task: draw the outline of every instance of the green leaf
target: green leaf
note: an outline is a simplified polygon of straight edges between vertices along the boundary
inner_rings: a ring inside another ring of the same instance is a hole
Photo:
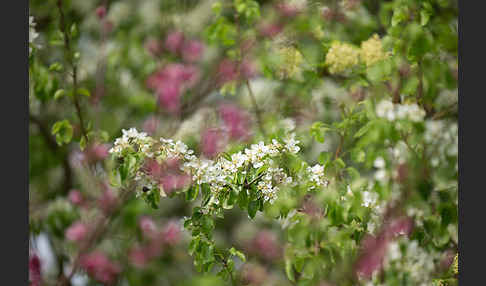
[[[292,265],[292,262],[290,260],[286,260],[285,263],[285,272],[287,276],[287,277],[290,281],[295,282],[295,277]]]
[[[69,143],[71,141],[73,134],[73,128],[68,120],[61,120],[63,121],[59,121],[54,124],[51,130],[51,133],[56,136],[56,142],[60,145]]]
[[[66,93],[64,89],[61,89],[57,90],[54,94],[54,99],[57,100],[63,97]]]
[[[258,201],[251,201],[248,205],[248,213],[250,217],[251,218],[253,219],[255,217],[256,213],[260,206],[258,205],[260,205]]]
[[[199,191],[199,185],[194,185],[189,188],[189,189],[186,193],[186,200],[188,201],[192,201],[196,199],[198,195]]]
[[[82,152],[86,147],[87,143],[86,140],[84,136],[82,136],[79,145],[80,143],[80,148]]]
[[[90,97],[91,95],[89,91],[90,90],[88,90],[85,88],[78,88],[77,90],[77,94],[83,95],[87,97]]]
[[[246,258],[244,254],[241,252],[237,250],[233,247],[229,250],[229,251],[231,255],[239,257],[243,262],[246,262]]]

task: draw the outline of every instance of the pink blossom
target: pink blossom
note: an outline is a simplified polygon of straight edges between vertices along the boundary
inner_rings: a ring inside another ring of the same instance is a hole
[[[143,131],[149,134],[149,135],[153,135],[156,131],[157,130],[159,125],[159,121],[157,117],[155,116],[151,116],[145,120],[143,124]]]
[[[161,164],[154,160],[147,160],[145,163],[144,168],[147,173],[161,184],[165,193],[169,194],[175,190],[184,188],[190,183],[191,177],[187,174],[183,173],[180,169],[180,161],[177,159],[170,159]]]
[[[219,109],[220,116],[224,122],[225,126],[229,132],[230,138],[234,140],[245,140],[249,139],[250,129],[250,119],[249,115],[233,105],[227,104],[222,104]]]
[[[80,206],[83,202],[83,198],[81,192],[78,190],[74,189],[69,192],[68,197],[69,201],[74,205]]]
[[[146,50],[147,50],[149,54],[155,57],[159,55],[162,51],[162,46],[159,40],[152,38],[148,38],[145,42],[144,46]]]
[[[263,24],[259,27],[259,31],[262,36],[265,37],[273,38],[274,37],[281,33],[283,29],[283,27],[281,24],[275,23],[271,23],[269,24]]]
[[[94,143],[86,148],[85,152],[84,150],[85,156],[85,160],[89,163],[93,163],[99,161],[101,161],[108,157],[109,153],[109,149],[112,147],[108,144],[104,144]]]
[[[88,254],[81,255],[80,262],[81,267],[85,269],[90,276],[102,283],[110,284],[114,282],[117,276],[121,271],[120,266],[112,262],[108,259],[104,253],[97,251],[95,251]]]
[[[356,272],[359,275],[365,277],[370,277],[376,271],[381,269],[384,258],[386,253],[387,247],[389,240],[386,236],[380,235],[376,238],[370,235],[369,235],[363,239],[362,244],[362,254],[358,259],[355,266]]]
[[[139,222],[139,226],[142,231],[144,235],[150,238],[154,237],[155,233],[156,235],[157,228],[153,220],[150,218],[146,216],[145,216],[141,218]]]
[[[30,286],[39,286],[42,284],[41,267],[41,262],[39,258],[36,254],[31,254],[29,258],[29,274]]]
[[[138,247],[133,247],[129,252],[129,258],[131,263],[137,267],[141,268],[145,267],[149,260],[150,256],[151,255],[147,253],[147,249],[146,248],[137,246]]]
[[[229,59],[225,59],[219,64],[218,69],[217,76],[219,84],[223,84],[230,81],[236,80],[238,76],[237,64],[236,62]]]
[[[402,235],[410,235],[413,228],[413,222],[411,218],[405,217],[394,219],[390,222],[383,225],[381,232],[376,237],[369,235],[364,238],[361,243],[362,252],[357,261],[355,266],[356,274],[370,278],[373,272],[381,270],[384,258],[386,254],[388,244],[397,236]]]
[[[219,129],[215,128],[211,128],[204,131],[201,137],[201,146],[202,152],[205,156],[209,158],[213,158],[223,151],[225,146],[226,142],[223,131]]]
[[[280,3],[278,4],[277,5],[277,10],[283,17],[287,17],[290,18],[294,17],[300,12],[301,12],[300,8],[295,5],[294,5],[287,3]]]
[[[194,62],[199,61],[204,51],[204,47],[203,43],[197,40],[190,40],[183,43],[181,54],[182,52],[182,58],[187,62]]]
[[[252,244],[253,250],[262,255],[265,259],[270,260],[274,260],[278,258],[282,255],[282,249],[278,242],[275,234],[269,231],[260,231],[253,240]]]
[[[184,35],[182,32],[178,31],[173,31],[168,34],[164,45],[167,50],[175,54],[176,53],[180,50],[184,41]]]
[[[255,64],[251,61],[247,59],[243,59],[243,60],[240,65],[240,75],[245,79],[249,79],[254,78],[257,74],[257,70]]]
[[[184,89],[192,87],[196,83],[198,76],[197,70],[193,66],[180,64],[168,64],[162,69],[151,75],[147,80],[147,86],[152,89],[156,90],[158,96],[159,104],[173,114],[179,112],[180,102],[180,97]]]
[[[104,6],[100,6],[98,7],[97,7],[95,12],[97,16],[100,20],[104,18],[106,14],[106,7]]]
[[[163,242],[169,245],[173,245],[177,243],[179,241],[180,237],[180,228],[178,224],[174,222],[169,222],[165,227],[162,232]]]
[[[104,212],[106,213],[110,213],[116,205],[117,203],[117,199],[111,188],[106,184],[103,185],[104,190],[102,194],[98,200],[99,205]]]
[[[87,233],[88,233],[88,229],[86,225],[78,221],[74,223],[66,230],[65,235],[67,239],[71,241],[80,242],[85,238]]]

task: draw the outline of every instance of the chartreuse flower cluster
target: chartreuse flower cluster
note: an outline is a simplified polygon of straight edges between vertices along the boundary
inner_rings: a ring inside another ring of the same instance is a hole
[[[385,52],[383,48],[382,42],[378,35],[374,34],[371,38],[361,43],[361,47],[359,48],[347,43],[343,43],[338,41],[333,42],[326,56],[325,63],[329,68],[329,72],[332,74],[339,74],[351,69],[361,63],[365,64],[367,67],[371,66],[380,61],[384,60],[390,56],[390,52]]]
[[[229,252],[216,250],[212,237],[212,231],[214,227],[213,215],[223,216],[223,210],[237,205],[243,209],[247,209],[249,215],[252,219],[258,210],[263,211],[264,204],[273,204],[278,197],[281,186],[291,186],[297,183],[279,163],[282,156],[293,156],[300,151],[299,142],[293,133],[288,133],[281,141],[274,139],[268,144],[261,142],[252,145],[244,150],[230,154],[225,153],[213,160],[198,156],[182,142],[163,138],[156,140],[144,133],[132,128],[124,131],[122,137],[116,139],[114,145],[110,150],[119,163],[118,171],[121,181],[135,182],[137,195],[142,197],[152,205],[156,207],[161,195],[164,195],[162,185],[149,169],[144,167],[146,161],[155,160],[158,164],[175,159],[180,162],[180,171],[191,176],[192,184],[185,190],[186,200],[193,201],[202,193],[201,206],[193,208],[193,215],[185,220],[185,227],[192,232],[193,239],[190,248],[191,254],[195,256],[195,264],[199,270],[209,271],[214,262],[220,261],[227,265],[229,256],[242,256],[234,250]],[[297,175],[301,184],[306,184],[309,190],[327,186],[328,182],[324,174],[324,168],[317,164],[312,167],[302,168],[303,172]],[[212,258],[208,258],[208,252],[212,254]]]

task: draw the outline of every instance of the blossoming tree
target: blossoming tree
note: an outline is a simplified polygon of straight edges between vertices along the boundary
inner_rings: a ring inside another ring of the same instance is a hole
[[[30,0],[29,43],[30,196],[29,201],[30,250],[29,277],[32,285],[224,285],[458,285],[458,230],[457,23],[457,0],[333,1],[294,0],[106,1]]]

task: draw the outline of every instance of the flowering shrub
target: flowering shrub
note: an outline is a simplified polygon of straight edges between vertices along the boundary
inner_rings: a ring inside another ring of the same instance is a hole
[[[29,217],[30,235],[29,278],[32,285],[249,285],[457,285],[459,260],[458,247],[457,0],[331,1],[294,0],[174,1],[43,1],[31,0],[29,22],[29,65],[30,175]]]

